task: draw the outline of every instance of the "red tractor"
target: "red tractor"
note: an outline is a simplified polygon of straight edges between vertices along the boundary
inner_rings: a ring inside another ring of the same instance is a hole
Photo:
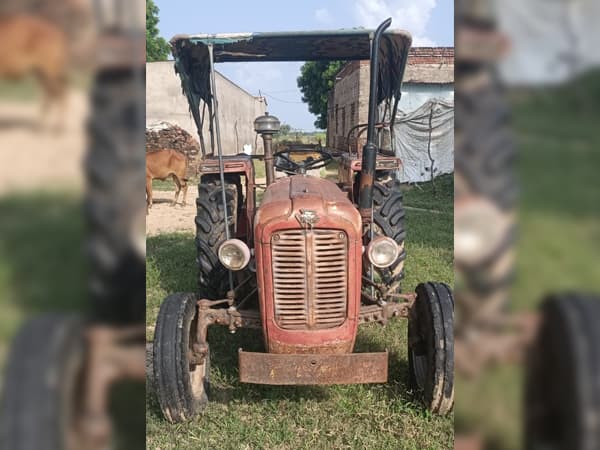
[[[388,19],[374,31],[361,29],[320,32],[267,33],[177,36],[171,42],[177,70],[199,132],[202,154],[196,221],[200,292],[171,294],[162,304],[156,325],[153,362],[155,385],[161,409],[168,421],[181,422],[199,412],[208,401],[210,354],[206,331],[210,325],[225,325],[232,333],[241,327],[262,329],[266,353],[239,351],[240,382],[277,385],[314,385],[388,382],[388,353],[352,353],[359,324],[377,322],[385,325],[390,318],[404,317],[409,319],[408,353],[411,384],[423,394],[426,407],[441,415],[452,410],[454,397],[453,324],[454,295],[446,284],[429,282],[417,285],[416,293],[402,293],[400,287],[405,257],[402,194],[394,175],[401,163],[392,152],[377,147],[382,130],[393,130],[411,38],[405,31],[386,31],[392,21]],[[267,114],[254,121],[255,130],[263,136],[266,189],[261,203],[257,207],[253,155],[224,156],[221,144],[214,64],[218,62],[249,61],[304,61],[311,60],[370,60],[369,122],[361,128],[368,133],[363,150],[339,154],[339,183],[308,175],[307,171],[323,167],[334,159],[334,152],[320,146],[290,146],[273,151],[272,137],[279,129],[279,120]],[[210,123],[210,153],[204,139],[205,119]],[[275,169],[290,176],[276,178]]]

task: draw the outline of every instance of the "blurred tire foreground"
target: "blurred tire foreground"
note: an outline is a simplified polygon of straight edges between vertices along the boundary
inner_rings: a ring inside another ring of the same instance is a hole
[[[64,0],[53,2],[5,1],[0,8],[1,20],[22,24],[13,34],[32,39],[41,38],[25,24],[34,22],[67,42],[70,59],[62,69],[68,74],[69,84],[64,110],[59,113],[63,128],[46,126],[51,110],[41,109],[44,80],[39,78],[40,57],[27,59],[27,47],[4,47],[21,54],[5,53],[1,64],[18,58],[28,70],[16,71],[0,66],[0,338],[0,360],[2,387],[0,414],[0,447],[13,450],[58,449],[145,448],[145,324],[145,221],[144,200],[145,34],[142,2]]]
[[[546,2],[528,1],[461,0],[456,3],[455,256],[457,320],[456,325],[456,355],[457,385],[455,421],[456,449],[556,449],[591,450],[600,448],[600,296],[588,293],[600,292],[600,180],[597,173],[600,168],[600,56],[597,51],[600,35],[596,26],[600,8],[595,0]]]

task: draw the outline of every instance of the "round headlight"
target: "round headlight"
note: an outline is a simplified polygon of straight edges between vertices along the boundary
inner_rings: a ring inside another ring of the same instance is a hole
[[[250,260],[250,251],[247,245],[243,242],[237,239],[230,239],[221,244],[218,251],[218,256],[221,263],[227,268],[234,271],[238,271],[244,269],[248,264]]]
[[[381,236],[370,242],[367,248],[367,255],[370,262],[375,266],[379,268],[386,268],[392,265],[397,260],[400,251],[397,243],[392,238]]]
[[[455,204],[454,223],[454,252],[455,260],[461,264],[471,266],[482,264],[495,253],[506,240],[511,229],[512,219],[510,214],[503,213],[494,203],[486,199],[473,197],[461,200]]]

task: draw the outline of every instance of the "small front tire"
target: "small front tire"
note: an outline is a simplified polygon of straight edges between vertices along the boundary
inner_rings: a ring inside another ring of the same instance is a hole
[[[167,420],[174,423],[188,420],[203,410],[208,403],[210,352],[206,356],[203,364],[197,365],[190,364],[190,356],[192,345],[196,337],[197,309],[197,300],[195,295],[190,293],[178,293],[167,297],[161,306],[156,325],[153,357],[154,379],[158,400],[162,411]]]
[[[441,283],[427,282],[418,285],[416,289],[417,296],[409,317],[408,334],[409,385],[422,393],[424,403],[431,412],[442,415],[446,414],[452,410],[454,402],[454,350],[453,327],[454,301],[451,289],[445,284]]]
[[[3,400],[0,415],[0,432],[3,448],[22,450],[42,448],[50,450],[68,449],[72,450],[84,447],[78,423],[78,419],[81,412],[81,391],[85,375],[86,348],[82,323],[78,318],[58,315],[45,315],[31,320],[25,324],[13,341],[5,372]]]

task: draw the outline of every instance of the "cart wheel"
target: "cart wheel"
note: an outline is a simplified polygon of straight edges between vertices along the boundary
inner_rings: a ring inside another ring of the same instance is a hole
[[[454,352],[453,327],[454,301],[452,292],[446,284],[429,282],[420,284],[416,288],[417,297],[409,317],[408,334],[409,383],[414,388],[422,392],[424,402],[431,411],[438,414],[445,414],[452,410],[454,401]]]
[[[541,308],[540,329],[527,357],[525,395],[525,449],[600,449],[600,422],[594,420],[600,413],[600,344],[600,298],[588,295],[570,294],[548,296]]]
[[[3,448],[15,450],[43,449],[54,450],[73,450],[82,448],[81,436],[77,431],[76,420],[79,415],[85,360],[85,351],[83,329],[79,320],[69,316],[48,315],[33,319],[24,325],[12,343],[5,374],[3,399],[0,419]]]
[[[190,365],[189,357],[191,345],[195,341],[197,313],[197,300],[195,295],[190,293],[178,293],[167,297],[161,306],[158,316],[155,332],[153,360],[155,385],[160,406],[165,417],[171,422],[181,422],[191,418],[205,407],[208,401],[210,352],[202,365]]]

